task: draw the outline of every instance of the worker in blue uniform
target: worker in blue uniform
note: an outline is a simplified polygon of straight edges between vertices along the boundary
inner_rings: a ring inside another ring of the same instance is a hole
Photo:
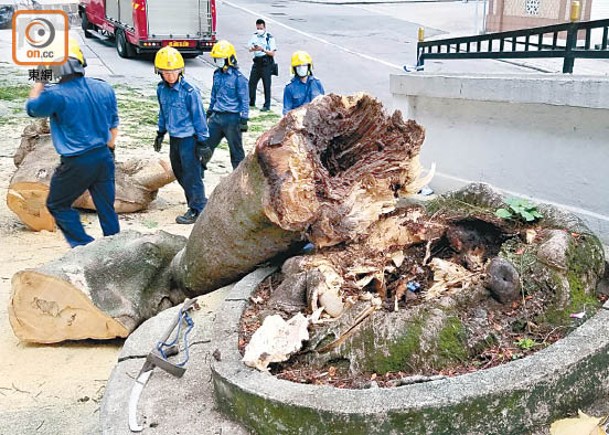
[[[159,103],[158,131],[154,144],[155,151],[160,152],[164,136],[168,131],[170,138],[170,160],[173,172],[185,193],[188,209],[185,214],[176,217],[176,222],[180,224],[193,224],[201,213],[207,202],[202,179],[200,160],[198,152],[199,144],[205,141],[209,135],[207,123],[200,93],[197,88],[186,81],[183,76],[184,70],[184,61],[182,56],[174,47],[166,46],[159,50],[155,57],[155,71],[160,75],[162,79],[157,88],[157,96]]]
[[[207,115],[209,122],[209,137],[204,144],[207,149],[202,155],[211,158],[211,154],[223,138],[227,138],[232,166],[234,170],[245,157],[242,139],[242,133],[248,130],[249,104],[248,81],[238,68],[235,48],[231,43],[225,40],[221,40],[214,45],[210,54],[214,61],[217,68],[214,72],[210,103]],[[202,164],[206,166],[206,161],[202,159]]]
[[[306,51],[295,51],[291,58],[291,69],[293,76],[292,80],[284,87],[283,104],[283,116],[291,110],[301,106],[310,102],[316,97],[325,93],[324,87],[319,79],[313,76],[313,62],[311,57]]]
[[[46,206],[71,247],[88,244],[94,240],[84,229],[78,212],[71,205],[88,189],[97,211],[104,237],[119,233],[119,220],[114,208],[115,194],[115,166],[113,156],[119,121],[117,104],[115,94],[111,86],[103,81],[84,77],[86,61],[77,41],[70,37],[68,48],[68,59],[66,63],[51,70],[59,81],[55,86],[37,82],[31,90],[26,106],[27,115],[34,117],[50,117],[52,143],[60,156],[60,164],[55,170],[51,180]]]

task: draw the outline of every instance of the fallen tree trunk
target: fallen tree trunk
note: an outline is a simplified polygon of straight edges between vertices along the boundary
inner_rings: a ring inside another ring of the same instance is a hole
[[[293,245],[309,240],[319,247],[336,245],[366,234],[370,225],[378,220],[380,216],[394,210],[398,194],[413,188],[420,174],[418,155],[424,136],[424,129],[413,121],[404,121],[399,110],[389,117],[384,113],[381,103],[367,95],[346,96],[328,95],[289,113],[274,127],[259,138],[254,153],[249,155],[234,172],[216,187],[202,215],[196,223],[186,246],[173,261],[173,275],[179,286],[192,296],[206,293],[237,279],[254,269],[259,264],[287,250]]]
[[[291,113],[258,139],[256,150],[216,187],[202,215],[198,220],[185,247],[172,242],[170,250],[156,248],[156,242],[139,241],[132,237],[124,247],[121,243],[122,233],[75,249],[58,261],[31,271],[19,272],[14,278],[10,312],[11,324],[20,340],[48,342],[87,337],[104,338],[126,335],[144,319],[155,314],[157,307],[210,292],[245,275],[261,263],[311,241],[319,247],[330,247],[365,237],[380,218],[394,210],[399,194],[418,190],[420,170],[418,156],[425,130],[413,121],[403,121],[399,111],[387,117],[378,101],[367,95],[346,96],[328,95]],[[166,273],[163,265],[174,249],[176,253]],[[162,254],[162,261],[150,261],[159,249]],[[164,279],[153,280],[155,267]],[[396,238],[410,237],[408,232],[395,233]],[[141,306],[153,305],[144,311]],[[173,284],[178,290],[169,290]]]
[[[35,231],[45,230],[54,231],[56,223],[45,206],[51,178],[55,168],[59,163],[59,157],[53,147],[46,122],[37,121],[25,129],[21,144],[13,159],[18,169],[10,181],[7,197],[8,207],[31,229]],[[156,197],[159,188],[175,180],[169,162],[156,158],[150,159],[135,159],[116,163],[116,191],[115,208],[118,213],[128,213],[145,209]],[[74,207],[90,210],[96,210],[90,195],[87,191],[73,203]]]
[[[99,239],[88,245],[75,248],[59,259],[40,267],[19,272],[12,277],[12,293],[8,308],[10,324],[16,336],[23,341],[42,343],[52,343],[66,340],[85,339],[108,339],[128,336],[140,323],[165,309],[180,303],[186,297],[182,291],[172,289],[169,265],[173,257],[185,244],[186,238],[161,231],[151,236],[129,231]]]

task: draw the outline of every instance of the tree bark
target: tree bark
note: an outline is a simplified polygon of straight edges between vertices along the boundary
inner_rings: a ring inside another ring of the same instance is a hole
[[[90,244],[73,249],[59,259],[37,268],[21,271],[14,275],[12,281],[12,293],[8,308],[10,324],[16,336],[22,341],[42,343],[52,343],[66,340],[87,339],[108,339],[128,336],[139,324],[163,310],[181,302],[186,297],[182,291],[172,289],[169,265],[173,257],[185,244],[186,238],[161,231],[150,235],[128,231],[96,240]]]
[[[298,243],[310,241],[320,248],[346,242],[367,233],[369,227],[383,215],[394,210],[398,194],[410,192],[420,174],[418,156],[424,137],[424,129],[412,120],[404,121],[399,110],[389,117],[384,113],[381,103],[366,94],[343,97],[331,94],[291,112],[258,139],[255,152],[247,157],[236,170],[216,187],[202,215],[196,223],[186,246],[173,261],[173,274],[179,286],[190,295],[204,294],[239,278],[274,256],[285,252]]]
[[[18,169],[10,181],[7,197],[8,207],[31,229],[35,231],[45,230],[54,231],[56,223],[45,206],[53,171],[59,164],[59,157],[53,147],[45,120],[35,122],[24,130],[22,142],[13,159]],[[118,213],[128,213],[145,209],[156,197],[159,188],[175,180],[173,173],[168,162],[157,158],[135,159],[116,163],[116,191],[115,208]],[[91,210],[96,210],[90,195],[87,191],[73,203],[73,207]]]

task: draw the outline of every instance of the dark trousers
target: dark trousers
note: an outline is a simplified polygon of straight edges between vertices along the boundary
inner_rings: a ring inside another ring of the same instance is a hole
[[[187,203],[189,208],[199,213],[202,211],[206,204],[207,200],[205,196],[204,186],[201,177],[201,165],[196,153],[195,138],[191,136],[183,138],[174,137],[170,137],[170,160],[173,172],[184,191]]]
[[[213,152],[223,138],[226,138],[229,148],[232,167],[234,170],[245,157],[242,141],[242,133],[240,129],[240,114],[236,113],[218,112],[213,112],[212,116],[208,119],[209,138],[205,141],[205,145]]]
[[[61,156],[60,165],[56,168],[51,180],[49,195],[46,202],[47,207],[71,247],[88,244],[95,239],[86,233],[80,220],[80,215],[72,206],[75,200],[87,190],[89,190],[98,214],[99,220],[104,236],[114,235],[120,231],[118,217],[114,209],[115,193],[115,167],[111,152],[107,146],[96,148],[78,156],[67,157]]]
[[[256,58],[253,63],[249,79],[249,89],[250,105],[254,107],[256,99],[256,91],[259,80],[262,79],[265,99],[264,106],[265,108],[269,109],[271,104],[271,81],[272,63],[266,56],[260,59]]]

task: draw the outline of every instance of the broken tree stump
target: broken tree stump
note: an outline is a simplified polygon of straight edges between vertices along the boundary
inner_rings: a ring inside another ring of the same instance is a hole
[[[51,178],[55,169],[59,165],[60,159],[52,144],[46,120],[36,122],[25,128],[21,144],[14,157],[17,170],[11,179],[7,195],[7,206],[31,229],[35,231],[47,230],[54,231],[56,222],[47,210],[46,204]],[[156,158],[149,159],[134,159],[116,163],[116,189],[115,208],[118,213],[128,213],[145,209],[156,197],[159,188],[175,180],[169,162]],[[88,191],[87,191],[73,203],[73,207],[91,210],[96,210]]]
[[[258,139],[254,153],[248,155],[238,168],[216,187],[202,215],[196,223],[186,246],[173,261],[173,275],[179,286],[192,296],[210,292],[245,275],[261,263],[308,239],[319,247],[338,245],[366,233],[371,224],[394,209],[398,195],[412,190],[420,175],[419,153],[424,137],[424,129],[412,120],[404,121],[399,110],[389,116],[384,113],[381,103],[369,95],[342,96],[330,94],[289,113],[275,126]]]
[[[353,378],[354,385],[364,385],[358,381],[370,373],[419,375],[445,370],[483,361],[503,348],[511,360],[515,334],[540,346],[565,334],[579,325],[573,319],[591,318],[601,307],[595,289],[605,273],[605,259],[602,243],[577,216],[548,204],[531,204],[541,217],[534,221],[500,217],[495,212],[508,204],[509,199],[485,184],[473,183],[457,191],[445,193],[427,201],[403,201],[393,213],[381,217],[361,236],[339,246],[327,247],[285,260],[279,275],[262,285],[243,315],[240,342],[246,344],[253,325],[278,314],[285,318],[310,313],[309,338],[300,351],[272,361],[290,361],[276,369],[280,377],[291,380],[311,379],[310,370],[321,372],[336,371],[335,379]],[[273,347],[256,348],[256,354],[265,356]]]
[[[185,244],[186,238],[161,231],[150,235],[127,231],[73,249],[57,260],[36,268],[17,272],[12,279],[12,293],[8,308],[9,318],[14,334],[22,341],[41,343],[53,343],[66,340],[87,339],[108,339],[127,336],[143,321],[184,300],[184,293],[171,287],[169,266],[172,259]]]

